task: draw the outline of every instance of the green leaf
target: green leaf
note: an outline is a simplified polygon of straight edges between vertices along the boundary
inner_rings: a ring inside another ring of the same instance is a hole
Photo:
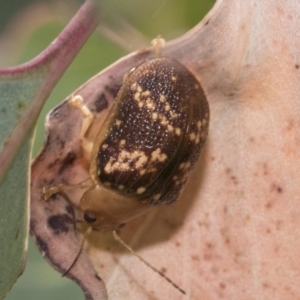
[[[0,235],[1,239],[0,260],[0,297],[2,298],[10,289],[19,275],[21,275],[24,267],[26,255],[28,236],[28,201],[28,182],[29,154],[31,150],[32,143],[31,132],[28,136],[18,150],[10,167],[2,179],[0,183],[1,198],[0,203]]]
[[[88,0],[80,9],[68,25],[51,45],[33,60],[21,66],[0,71],[0,196],[0,238],[1,242],[0,253],[0,300],[5,296],[21,273],[24,267],[27,248],[29,211],[28,202],[28,191],[29,165],[31,157],[33,130],[36,120],[43,105],[55,85],[99,22],[99,10],[96,1]]]

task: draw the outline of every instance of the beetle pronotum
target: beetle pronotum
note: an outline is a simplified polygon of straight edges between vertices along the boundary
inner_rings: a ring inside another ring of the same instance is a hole
[[[130,220],[150,210],[157,205],[173,203],[178,197],[190,173],[198,159],[208,133],[209,115],[209,107],[204,93],[198,81],[192,73],[180,63],[172,58],[160,57],[146,61],[129,72],[126,76],[111,112],[98,132],[95,141],[89,141],[85,139],[86,132],[93,123],[94,116],[84,104],[81,95],[76,95],[70,99],[70,104],[80,109],[85,117],[81,132],[84,150],[91,152],[91,156],[89,172],[90,176],[87,180],[77,186],[60,185],[46,189],[45,193],[46,199],[53,194],[69,188],[87,188],[80,201],[79,208],[83,213],[84,220],[95,230],[115,230]]]

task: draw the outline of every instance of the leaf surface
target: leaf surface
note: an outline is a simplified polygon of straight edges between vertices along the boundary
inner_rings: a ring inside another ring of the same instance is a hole
[[[169,207],[165,207],[127,224],[120,234],[138,253],[157,267],[162,269],[188,293],[184,299],[216,300],[221,299],[283,299],[292,300],[300,297],[298,264],[300,243],[299,171],[300,147],[299,122],[299,58],[300,40],[298,36],[300,7],[298,1],[241,1],[219,0],[200,24],[180,38],[167,44],[162,54],[178,59],[196,73],[202,83],[210,104],[211,118],[209,137],[203,154],[186,188],[177,203]],[[95,233],[89,237],[85,248],[99,274],[106,282],[110,299],[183,299],[180,293],[114,242],[110,234]],[[48,123],[49,133],[46,146],[33,167],[34,185],[34,202],[40,203],[40,190],[44,183],[54,185],[62,182],[77,183],[88,177],[88,166],[83,164],[78,135],[81,124],[80,113],[73,109],[65,102],[50,113]],[[99,120],[90,134],[92,138],[105,117],[126,72],[152,55],[151,50],[144,50],[124,58],[94,78],[76,92],[82,95],[87,105],[93,109]],[[60,247],[60,251],[66,251],[56,266],[62,271],[69,267],[79,250],[79,244],[74,226],[69,225],[62,244],[61,235],[49,230],[45,224],[41,224],[40,233],[45,239],[51,237],[49,248]],[[68,215],[68,224],[74,224],[69,202],[59,195],[50,202],[37,207],[34,214],[37,219],[42,211],[41,220],[57,215]],[[84,252],[68,275],[87,285],[84,275],[90,271]],[[81,193],[77,191],[66,194],[78,206]],[[57,262],[58,257],[51,252],[47,252],[48,258]],[[98,103],[105,103],[102,109],[96,110]],[[93,295],[93,285],[86,289]],[[64,146],[56,141],[68,141]],[[67,160],[73,152],[73,161]],[[92,296],[88,299],[106,299]],[[46,167],[52,164],[51,172]]]

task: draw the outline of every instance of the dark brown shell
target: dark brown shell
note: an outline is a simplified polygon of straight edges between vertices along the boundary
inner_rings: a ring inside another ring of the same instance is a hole
[[[149,60],[138,66],[128,74],[119,93],[111,114],[98,134],[96,139],[91,163],[96,165],[97,174],[93,175],[100,185],[101,184],[117,192],[150,204],[165,204],[175,201],[189,174],[198,159],[200,151],[204,144],[208,132],[209,114],[209,109],[206,97],[199,82],[191,72],[179,62],[170,58],[161,57]]]

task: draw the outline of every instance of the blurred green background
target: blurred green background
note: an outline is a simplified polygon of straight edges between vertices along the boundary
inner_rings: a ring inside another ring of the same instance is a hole
[[[37,126],[36,140],[33,155],[36,155],[42,144],[44,137],[44,122],[46,114],[55,106],[91,77],[123,56],[130,52],[150,45],[151,40],[161,34],[167,41],[179,36],[195,26],[209,10],[213,6],[214,0],[154,0],[150,1],[132,0],[111,0],[102,2],[102,23],[86,44],[53,91],[40,116]],[[34,58],[40,52],[57,36],[84,1],[34,0],[0,0],[0,68],[16,65]],[[60,300],[71,299],[75,300],[84,299],[83,294],[77,285],[65,278],[51,268],[43,258],[30,237],[28,259],[25,271],[5,299],[12,300],[27,300],[35,299],[48,300],[53,299]]]

